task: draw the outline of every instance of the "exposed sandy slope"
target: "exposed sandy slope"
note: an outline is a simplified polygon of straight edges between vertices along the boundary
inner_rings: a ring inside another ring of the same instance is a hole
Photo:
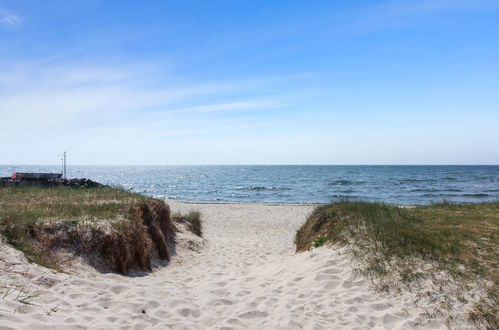
[[[57,328],[61,329],[80,328],[120,328],[139,329],[148,327],[182,329],[301,329],[335,329],[374,328],[378,329],[445,328],[439,322],[426,320],[423,310],[413,306],[403,298],[374,293],[366,282],[352,276],[349,259],[341,251],[324,248],[295,255],[293,248],[294,233],[314,207],[303,205],[220,204],[195,204],[169,202],[173,211],[201,210],[204,219],[206,246],[199,252],[189,250],[186,246],[178,248],[177,254],[170,265],[145,276],[128,277],[112,274],[86,273],[82,275],[60,275],[23,262],[17,252],[3,245],[0,251],[0,283],[4,286],[21,285],[27,282],[31,283],[30,292],[38,294],[32,301],[36,306],[24,305],[14,300],[15,294],[10,293],[0,303],[0,328]]]

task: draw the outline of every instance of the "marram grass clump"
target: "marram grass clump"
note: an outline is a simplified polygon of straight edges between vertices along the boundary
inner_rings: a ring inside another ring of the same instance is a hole
[[[187,230],[200,237],[204,236],[203,235],[203,227],[201,217],[201,213],[197,211],[191,211],[184,215],[177,213],[172,214],[172,221],[176,223],[180,223],[185,224]]]
[[[451,310],[456,302],[465,303],[472,298],[474,304],[468,315],[469,320],[478,327],[494,329],[499,328],[499,301],[497,292],[499,292],[499,202],[476,204],[458,204],[444,203],[406,208],[379,203],[343,201],[319,206],[296,233],[295,242],[297,251],[303,251],[324,244],[335,246],[345,246],[357,262],[356,272],[372,280],[378,290],[406,289],[421,293],[418,298],[429,297],[436,307],[432,315]],[[422,283],[431,283],[429,291]],[[450,325],[453,319],[448,319]]]
[[[162,260],[170,260],[169,247],[174,245],[175,227],[171,220],[169,207],[163,201],[119,189],[108,187],[88,188],[84,189],[80,188],[58,187],[54,188],[25,187],[23,188],[0,188],[0,233],[6,242],[23,252],[29,260],[45,266],[60,270],[64,269],[63,261],[58,258],[61,249],[83,257],[92,265],[125,274],[132,269],[151,270],[151,257],[156,256]]]

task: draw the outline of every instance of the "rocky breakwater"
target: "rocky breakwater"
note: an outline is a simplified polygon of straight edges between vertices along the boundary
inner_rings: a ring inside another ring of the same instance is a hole
[[[61,177],[61,174],[55,173],[14,173],[9,177],[0,177],[0,187],[38,187],[36,186],[45,187],[63,187],[61,186],[88,188],[99,187],[104,186],[97,182],[84,178],[73,178],[69,179]]]

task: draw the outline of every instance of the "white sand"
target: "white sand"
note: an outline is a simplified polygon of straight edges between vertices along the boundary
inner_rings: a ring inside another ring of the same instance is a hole
[[[30,301],[37,305],[25,305],[15,300],[17,292],[13,291],[0,300],[0,328],[65,329],[80,328],[105,329],[114,328],[139,329],[151,327],[159,329],[341,329],[370,329],[446,328],[441,322],[426,320],[423,309],[410,304],[408,296],[394,296],[372,292],[367,282],[352,275],[350,261],[343,251],[325,247],[294,255],[293,239],[295,232],[314,207],[305,205],[220,204],[193,204],[169,201],[173,211],[198,210],[202,212],[206,245],[200,252],[190,251],[182,239],[172,263],[144,276],[128,277],[118,275],[86,272],[78,275],[55,274],[49,270],[27,263],[18,252],[2,244],[0,252],[0,285],[7,287],[30,285],[29,292],[38,295]]]

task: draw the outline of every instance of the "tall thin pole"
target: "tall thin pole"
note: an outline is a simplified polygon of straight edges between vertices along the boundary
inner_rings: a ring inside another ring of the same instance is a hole
[[[63,177],[66,178],[66,153],[64,150],[63,157]]]

